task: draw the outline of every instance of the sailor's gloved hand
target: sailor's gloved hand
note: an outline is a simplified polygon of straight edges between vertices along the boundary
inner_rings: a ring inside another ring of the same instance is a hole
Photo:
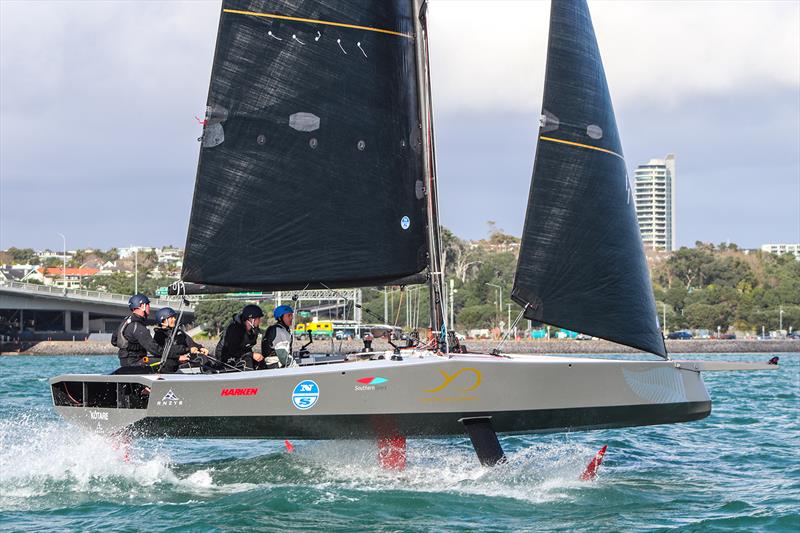
[[[209,350],[207,348],[203,347],[199,349],[199,352],[203,355],[207,355],[209,354]]]

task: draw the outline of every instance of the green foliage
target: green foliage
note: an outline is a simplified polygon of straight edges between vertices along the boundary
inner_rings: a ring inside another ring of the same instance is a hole
[[[6,253],[11,257],[14,264],[38,264],[38,259],[36,253],[33,249],[29,248],[20,249],[15,247],[11,247],[6,250]]]
[[[494,324],[497,320],[497,307],[491,304],[483,304],[469,306],[462,308],[458,315],[457,322],[459,328],[466,330],[470,329],[487,328],[489,324]]]
[[[236,300],[202,299],[195,306],[195,323],[204,329],[207,335],[218,337],[225,329],[234,317],[243,307],[251,302]],[[258,303],[264,313],[265,317],[262,321],[262,329],[264,322],[269,323],[272,316],[273,307],[271,303]]]
[[[671,330],[690,328],[716,330],[718,325],[722,331],[729,329],[760,331],[762,326],[767,330],[777,330],[781,324],[779,309],[783,308],[783,329],[800,328],[800,263],[791,255],[777,255],[758,252],[746,254],[734,244],[713,245],[699,242],[694,249],[681,248],[653,270],[654,292],[657,300],[668,305],[667,327]]]
[[[241,301],[227,300],[201,300],[195,307],[196,324],[202,327],[207,333],[219,336],[232,319],[234,314],[240,311],[244,305]]]
[[[54,267],[59,268],[63,266],[63,259],[54,257],[50,257],[42,261],[41,265],[47,268]]]

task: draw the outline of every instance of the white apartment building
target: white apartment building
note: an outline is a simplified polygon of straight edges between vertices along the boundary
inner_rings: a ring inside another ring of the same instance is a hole
[[[641,234],[645,248],[664,251],[672,251],[676,248],[675,183],[676,173],[675,154],[669,154],[663,159],[651,159],[647,164],[639,165],[634,172],[635,205]]]
[[[780,255],[785,254],[793,254],[798,261],[800,261],[800,244],[763,244],[761,247],[762,252],[778,254]]]

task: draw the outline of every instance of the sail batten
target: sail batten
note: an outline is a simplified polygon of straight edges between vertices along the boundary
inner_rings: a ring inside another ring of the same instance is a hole
[[[371,3],[356,1],[312,1],[224,0],[222,8],[181,280],[211,286],[225,286],[277,290],[310,286],[349,287],[380,285],[421,273],[427,266],[426,226],[427,219],[412,0],[389,0]]]
[[[659,325],[646,261],[630,190],[624,157],[602,62],[585,0],[559,0],[552,2],[543,106],[528,206],[512,298],[525,308],[526,318],[602,338],[666,357],[666,351]]]

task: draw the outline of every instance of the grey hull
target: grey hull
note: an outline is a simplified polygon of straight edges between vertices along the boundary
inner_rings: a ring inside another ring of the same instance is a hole
[[[462,355],[446,358],[423,352],[409,352],[402,361],[380,360],[213,375],[66,375],[51,379],[56,410],[70,422],[105,433],[128,428],[138,435],[209,438],[371,438],[382,435],[441,436],[464,434],[461,418],[488,416],[499,433],[530,433],[607,428],[682,422],[701,419],[710,414],[711,404],[700,373],[669,361],[627,361],[562,357]],[[146,387],[150,392],[134,403],[122,394]],[[64,388],[74,393],[65,400]]]

